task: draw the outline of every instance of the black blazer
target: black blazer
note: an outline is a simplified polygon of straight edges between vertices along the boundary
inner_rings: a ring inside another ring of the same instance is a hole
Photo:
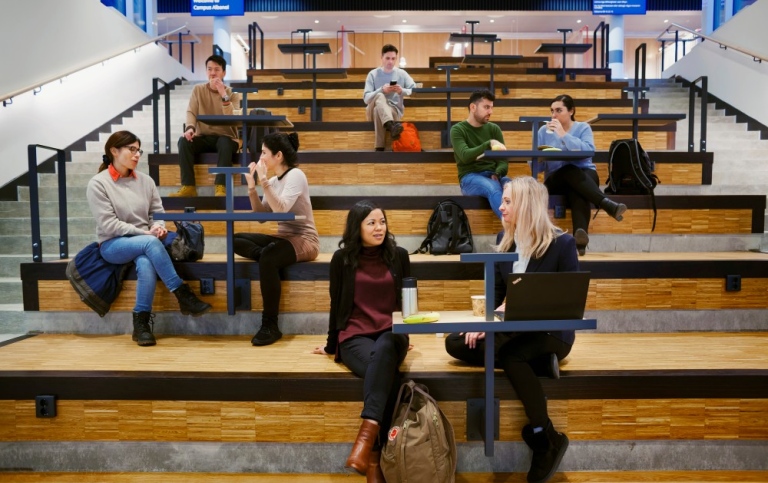
[[[350,266],[344,264],[342,250],[337,250],[333,255],[330,265],[330,282],[329,286],[330,300],[329,329],[325,352],[329,354],[335,354],[338,343],[338,333],[346,327],[353,308],[355,289],[355,270]],[[394,263],[390,270],[394,280],[396,299],[396,306],[393,311],[401,309],[402,279],[410,276],[410,262],[408,253],[403,247],[396,247]]]
[[[537,272],[558,272],[579,271],[579,265],[575,239],[569,234],[564,233],[553,240],[542,258],[531,258],[526,269],[526,273]],[[507,292],[507,277],[513,270],[513,262],[497,262],[495,266],[495,276],[494,299],[496,308],[503,302]],[[575,331],[557,331],[550,334],[568,343],[572,344],[575,339]],[[497,245],[501,240],[504,233],[502,231],[497,237]],[[514,251],[514,244],[509,251]]]

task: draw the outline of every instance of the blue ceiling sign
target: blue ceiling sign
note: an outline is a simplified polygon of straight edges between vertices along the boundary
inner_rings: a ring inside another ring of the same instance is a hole
[[[190,0],[190,12],[192,16],[244,16],[244,0]]]

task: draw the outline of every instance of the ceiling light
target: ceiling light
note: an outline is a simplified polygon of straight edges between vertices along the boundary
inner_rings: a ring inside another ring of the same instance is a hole
[[[314,22],[315,24],[319,24],[320,21],[319,20],[315,20]]]
[[[494,19],[489,19],[491,20],[488,22],[493,23],[496,21]]]
[[[665,18],[664,23],[668,23],[669,22],[667,18],[666,20]]]
[[[582,22],[579,18],[576,23],[579,24]]]
[[[407,23],[407,19],[403,19],[402,22],[403,23]]]

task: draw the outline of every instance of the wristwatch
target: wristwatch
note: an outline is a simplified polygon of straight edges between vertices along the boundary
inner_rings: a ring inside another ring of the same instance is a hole
[[[225,94],[222,98],[222,101],[225,102],[225,103],[230,101],[230,96]]]

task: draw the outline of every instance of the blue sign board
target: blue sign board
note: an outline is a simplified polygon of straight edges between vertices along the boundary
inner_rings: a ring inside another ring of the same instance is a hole
[[[190,0],[190,11],[192,16],[240,16],[244,15],[244,0]]]
[[[642,15],[646,14],[646,0],[593,0],[593,15]]]

